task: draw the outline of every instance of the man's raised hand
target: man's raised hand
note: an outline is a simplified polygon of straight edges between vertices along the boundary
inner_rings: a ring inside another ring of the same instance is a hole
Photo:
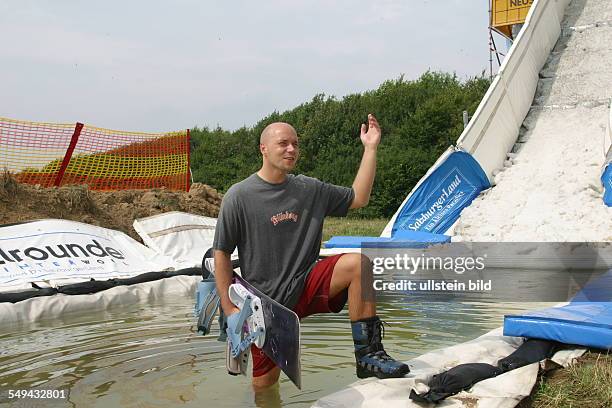
[[[368,114],[368,124],[362,124],[360,137],[362,142],[365,147],[377,147],[380,142],[381,136],[381,130],[379,125],[376,119],[373,114]]]

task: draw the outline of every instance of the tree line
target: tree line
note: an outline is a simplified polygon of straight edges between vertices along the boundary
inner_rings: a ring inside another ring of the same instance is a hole
[[[191,165],[194,181],[210,185],[222,192],[259,169],[261,162],[258,146],[260,133],[269,124],[276,121],[284,121],[294,126],[300,137],[300,158],[295,171],[334,184],[350,186],[358,168],[363,150],[359,135],[359,124],[366,122],[368,113],[374,113],[382,129],[382,140],[378,150],[377,173],[369,205],[352,213],[357,217],[390,217],[413,187],[446,148],[455,142],[463,129],[463,110],[472,115],[491,82],[484,74],[463,80],[453,74],[427,71],[420,78],[410,81],[401,76],[397,79],[386,81],[374,90],[348,95],[340,99],[322,94],[315,95],[313,99],[285,112],[274,112],[259,121],[252,127],[243,127],[231,132],[220,128],[194,128],[191,132]]]

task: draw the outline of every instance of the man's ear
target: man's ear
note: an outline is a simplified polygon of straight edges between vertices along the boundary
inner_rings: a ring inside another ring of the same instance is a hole
[[[265,145],[260,143],[259,145],[259,149],[261,153],[264,157],[267,152],[266,146]]]

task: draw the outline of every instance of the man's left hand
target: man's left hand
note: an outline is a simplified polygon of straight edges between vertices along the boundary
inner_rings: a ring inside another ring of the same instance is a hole
[[[380,142],[381,136],[381,130],[379,125],[376,119],[373,114],[368,114],[368,124],[362,124],[360,137],[362,142],[365,147],[377,147]]]

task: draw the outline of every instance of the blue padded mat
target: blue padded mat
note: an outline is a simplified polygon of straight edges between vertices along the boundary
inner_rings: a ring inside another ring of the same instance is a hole
[[[417,248],[424,248],[432,244],[446,243],[450,241],[450,237],[442,234],[434,234],[422,232],[410,231],[398,231],[394,237],[376,237],[354,236],[335,236],[325,243],[325,248]]]
[[[506,315],[504,321],[504,335],[535,338],[558,341],[564,343],[598,348],[608,350],[612,349],[612,270],[586,285],[572,300],[568,305],[550,308],[519,315]]]

